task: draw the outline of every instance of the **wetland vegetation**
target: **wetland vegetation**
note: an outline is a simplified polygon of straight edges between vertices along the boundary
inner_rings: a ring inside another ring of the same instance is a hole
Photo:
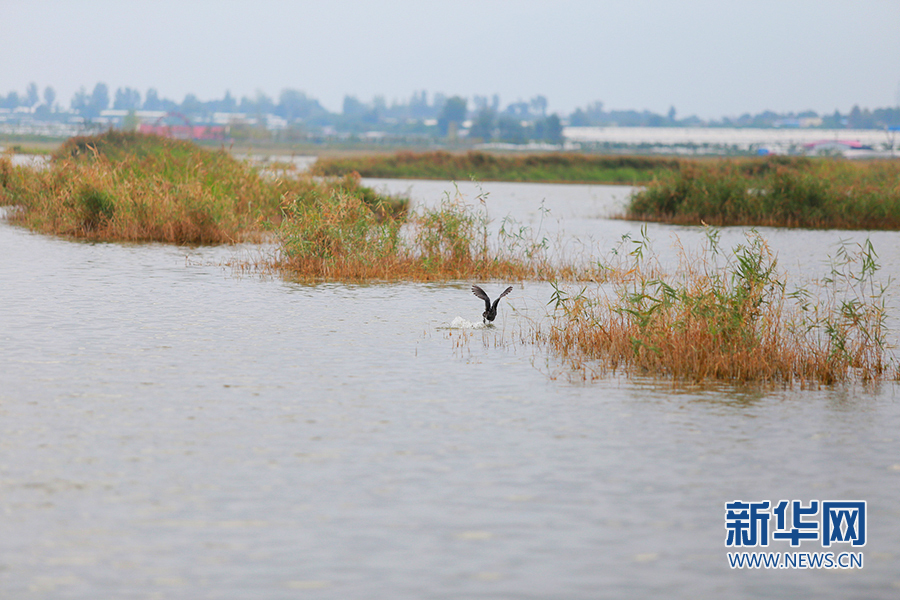
[[[424,179],[533,182],[569,182],[623,184],[633,185],[646,183],[662,173],[678,169],[681,163],[678,159],[637,156],[600,156],[571,153],[558,153],[512,156],[473,151],[455,154],[443,151],[419,153],[403,152],[362,156],[319,159],[312,167],[313,174],[333,176],[356,172],[364,177],[383,178],[411,178]]]
[[[362,185],[359,173],[323,166],[314,175],[295,173],[290,165],[270,165],[262,171],[224,152],[205,150],[190,143],[136,134],[110,132],[99,136],[71,139],[56,152],[47,166],[14,166],[9,157],[0,158],[0,198],[11,221],[37,231],[99,241],[157,241],[182,244],[213,244],[263,240],[274,242],[274,251],[264,266],[296,279],[342,281],[553,280],[551,325],[534,325],[534,339],[569,361],[576,370],[610,369],[692,381],[770,382],[811,384],[898,377],[886,340],[885,290],[876,283],[877,257],[871,243],[840,251],[829,276],[821,282],[791,289],[766,241],[755,232],[729,252],[719,247],[717,230],[707,229],[707,247],[697,256],[683,251],[681,265],[672,273],[662,269],[645,234],[639,239],[623,238],[621,248],[608,261],[587,256],[572,260],[553,255],[550,242],[507,216],[493,235],[484,195],[472,206],[449,194],[437,207],[410,210],[407,199],[383,196]],[[653,182],[632,198],[629,216],[692,223],[764,222],[808,226],[851,226],[862,222],[890,226],[900,199],[896,166],[892,164],[784,159],[694,162],[670,159],[646,159],[645,163],[612,160],[607,164],[655,172]],[[431,154],[425,163],[469,164],[539,166],[537,159]],[[556,156],[558,160],[543,159],[543,169],[582,169],[591,161]],[[564,291],[574,284],[581,292]]]
[[[110,131],[102,135],[72,138],[57,151],[47,167],[14,166],[8,158],[0,158],[0,202],[14,207],[10,214],[11,221],[41,232],[103,241],[156,241],[181,244],[217,244],[259,239],[279,226],[283,218],[283,204],[293,198],[329,194],[354,194],[379,214],[402,214],[406,208],[406,201],[379,197],[375,192],[360,185],[359,178],[349,177],[316,180],[306,177],[267,177],[247,163],[234,159],[225,150],[211,151],[187,142],[148,135]]]
[[[886,289],[875,279],[879,268],[875,251],[870,242],[853,247],[842,246],[832,260],[830,272],[823,279],[792,288],[767,243],[756,231],[747,232],[746,241],[729,250],[720,247],[718,231],[707,227],[707,243],[699,252],[691,253],[681,247],[678,267],[672,272],[662,268],[644,229],[639,239],[624,238],[609,267],[610,275],[607,285],[591,284],[572,294],[556,284],[551,302],[555,315],[549,327],[537,329],[536,338],[567,359],[575,369],[587,375],[593,369],[643,374],[690,381],[762,382],[809,385],[898,377],[898,369],[886,341]]]
[[[202,149],[191,143],[152,136],[112,131],[98,136],[72,138],[57,151],[48,167],[14,166],[8,158],[0,159],[0,199],[11,208],[9,220],[41,232],[99,241],[156,241],[181,244],[215,244],[268,239],[277,241],[278,251],[270,266],[287,271],[297,278],[343,280],[443,280],[472,277],[543,278],[569,273],[572,269],[551,267],[544,240],[532,243],[524,229],[508,221],[496,239],[489,239],[487,212],[448,197],[438,209],[408,212],[408,199],[384,196],[362,185],[357,174],[321,178],[292,172],[290,165],[269,165],[264,172],[231,157],[227,152]]]
[[[332,176],[356,172],[365,177],[500,181],[586,183],[622,183],[642,186],[632,197],[623,217],[627,219],[694,225],[703,224],[858,229],[900,229],[900,162],[887,160],[853,161],[840,159],[773,156],[735,159],[699,159],[561,154],[506,156],[474,152],[455,154],[444,152],[402,153],[322,159],[313,166],[313,173]]]
[[[626,213],[625,218],[684,224],[742,225],[840,229],[900,229],[900,162],[887,160],[855,161],[829,158],[772,157],[736,160],[731,159],[682,161],[679,168],[661,174],[633,196]]]

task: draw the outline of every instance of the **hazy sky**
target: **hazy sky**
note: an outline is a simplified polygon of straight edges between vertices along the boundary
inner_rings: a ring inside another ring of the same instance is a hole
[[[188,92],[206,100],[222,97],[227,89],[237,98],[263,92],[276,99],[283,88],[300,89],[337,112],[346,93],[368,102],[375,95],[406,101],[416,90],[466,96],[499,94],[502,105],[544,94],[551,110],[564,114],[599,99],[609,109],[647,109],[663,114],[673,105],[679,114],[713,118],[765,111],[849,111],[854,104],[870,108],[898,105],[900,95],[900,0],[625,0],[621,2],[582,0],[529,1],[457,0],[300,1],[124,0],[0,0],[0,94],[23,93],[30,82],[55,88],[59,103],[66,106],[81,85],[90,92],[98,81],[108,85],[112,96],[117,87],[156,88],[160,95],[180,102]]]

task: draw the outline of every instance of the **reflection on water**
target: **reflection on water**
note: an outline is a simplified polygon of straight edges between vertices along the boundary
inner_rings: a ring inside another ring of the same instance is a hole
[[[650,379],[612,377],[588,384],[568,380],[555,360],[520,341],[546,309],[552,287],[526,281],[505,298],[493,328],[454,330],[454,321],[480,324],[483,304],[470,293],[468,281],[442,284],[304,285],[271,278],[239,277],[215,264],[237,250],[80,243],[40,236],[4,224],[0,226],[0,513],[0,597],[328,598],[517,597],[611,598],[896,597],[900,568],[900,411],[895,386],[760,390],[727,386],[684,387]],[[868,502],[869,535],[864,569],[844,572],[731,570],[726,564],[724,501],[862,499]],[[639,225],[605,218],[628,194],[627,188],[483,183],[493,219],[511,214],[524,223],[538,223],[542,199],[554,218],[548,226],[608,248]],[[840,238],[862,239],[863,233],[765,231],[784,263],[798,273],[819,273],[826,250]],[[886,232],[872,235],[887,270],[897,273],[898,234]],[[449,185],[441,182],[383,182],[410,187],[416,202],[437,201]],[[663,249],[674,234],[693,244],[703,233],[656,225],[648,231]],[[740,231],[725,230],[722,240],[740,239]]]

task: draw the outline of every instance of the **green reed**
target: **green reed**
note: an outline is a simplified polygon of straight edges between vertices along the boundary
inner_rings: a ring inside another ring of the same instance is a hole
[[[747,234],[746,241],[727,252],[719,247],[717,230],[707,228],[707,242],[699,253],[689,255],[682,247],[679,264],[673,273],[663,270],[643,230],[640,239],[625,238],[609,270],[617,274],[613,284],[584,289],[572,296],[557,283],[549,304],[554,305],[554,319],[549,330],[538,329],[536,337],[584,373],[589,362],[601,370],[610,369],[690,381],[761,382],[810,385],[856,380],[869,381],[898,376],[898,370],[887,343],[885,288],[877,283],[877,257],[870,243],[840,247],[829,276],[789,291],[786,277],[764,239],[755,230]]]
[[[815,159],[774,157],[765,159],[719,160],[685,163],[681,169],[663,174],[632,196],[625,218],[688,224],[737,225],[759,225],[814,228],[900,229],[900,163],[893,161],[855,161],[819,158]]]
[[[679,168],[680,161],[673,159],[633,156],[597,156],[574,153],[558,153],[518,156],[501,155],[475,151],[456,154],[440,151],[418,153],[408,152],[339,158],[320,158],[312,167],[313,172],[320,175],[340,175],[355,172],[367,177],[494,181],[623,183],[630,184],[645,182],[665,171]]]

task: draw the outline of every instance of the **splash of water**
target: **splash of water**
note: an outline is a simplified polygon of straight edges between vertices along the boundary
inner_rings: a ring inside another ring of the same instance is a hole
[[[451,329],[483,329],[491,325],[487,325],[480,321],[476,322],[472,322],[460,316],[455,317],[448,327]]]

